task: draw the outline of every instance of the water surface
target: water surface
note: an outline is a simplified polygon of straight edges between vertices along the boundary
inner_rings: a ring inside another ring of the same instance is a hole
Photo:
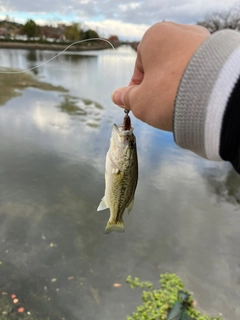
[[[136,54],[130,47],[119,47],[118,52],[128,65],[124,64],[112,50],[83,53],[66,53],[34,71],[40,81],[64,88],[65,92],[30,87],[19,89],[19,95],[5,102],[0,108],[0,281],[0,291],[17,294],[22,306],[38,319],[95,320],[125,319],[141,302],[140,292],[131,290],[124,282],[128,274],[157,283],[160,272],[173,272],[180,276],[190,291],[194,292],[199,306],[209,314],[223,313],[225,319],[239,319],[240,315],[240,213],[239,209],[240,197],[239,176],[234,172],[229,164],[210,162],[200,158],[188,151],[182,150],[175,145],[171,134],[154,129],[131,117],[137,138],[139,161],[139,178],[134,207],[130,215],[124,215],[126,233],[105,235],[103,231],[109,216],[109,211],[95,212],[104,192],[104,164],[113,122],[120,125],[124,112],[113,105],[110,97],[113,90],[128,83]],[[50,51],[0,50],[0,66],[16,69],[26,69],[50,59],[55,53]],[[122,284],[120,288],[113,287],[114,282]]]

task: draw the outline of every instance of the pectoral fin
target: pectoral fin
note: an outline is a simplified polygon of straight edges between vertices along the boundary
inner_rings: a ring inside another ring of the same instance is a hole
[[[108,206],[105,201],[105,197],[103,197],[97,209],[97,211],[99,211],[104,210],[108,208]]]
[[[127,208],[128,214],[130,213],[133,207],[134,203],[134,197],[133,197]]]

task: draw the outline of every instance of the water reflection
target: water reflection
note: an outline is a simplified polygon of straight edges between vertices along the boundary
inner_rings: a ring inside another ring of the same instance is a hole
[[[114,107],[111,101],[111,92],[118,87],[124,86],[128,83],[131,76],[130,70],[133,70],[134,60],[136,56],[136,52],[129,46],[124,46],[117,49],[117,54],[112,50],[96,51],[89,51],[85,53],[81,52],[80,53],[66,52],[50,62],[38,68],[38,74],[41,79],[56,86],[62,86],[70,91],[71,95],[96,101],[106,108],[111,110],[111,115],[118,115],[118,109]],[[0,50],[0,56],[1,66],[25,70],[29,68],[29,62],[27,58],[28,50]],[[36,50],[37,65],[42,63],[54,57],[57,52]],[[120,55],[126,63],[120,60],[116,54]],[[78,63],[72,63],[71,59],[78,60]]]
[[[28,69],[34,68],[32,72],[36,75],[39,73],[37,68],[35,68],[34,67],[36,66],[37,57],[36,50],[29,50],[27,55],[27,59],[30,63],[28,65]]]
[[[37,164],[45,168],[47,163],[52,163],[48,170],[43,170],[42,175],[36,174],[37,170],[33,167],[20,173],[9,179],[8,175],[7,189],[12,188],[14,201],[3,201],[0,206],[1,226],[1,247],[0,251],[4,277],[1,282],[1,290],[8,292],[14,292],[25,306],[46,320],[50,313],[52,317],[69,317],[73,319],[79,319],[65,301],[74,302],[74,309],[78,311],[78,316],[84,309],[84,305],[95,305],[89,291],[91,287],[98,288],[99,275],[94,262],[94,245],[97,241],[97,233],[87,227],[93,225],[93,221],[103,228],[101,218],[95,216],[95,207],[89,208],[89,193],[93,190],[92,186],[87,184],[90,176],[94,174],[93,168],[86,165],[82,167],[77,164],[68,166],[60,158],[53,162],[51,154],[42,156],[36,154],[38,160]],[[83,318],[93,319],[93,313],[90,309]],[[81,178],[85,183],[85,188],[81,188]],[[74,173],[78,171],[82,173],[80,177]],[[73,188],[67,188],[70,180]],[[105,289],[101,285],[101,292]],[[25,180],[25,185],[20,181]],[[18,183],[21,188],[17,188]],[[52,279],[57,279],[53,283]]]
[[[63,56],[64,60],[71,63],[78,64],[82,61],[86,59],[95,59],[95,61],[98,57],[98,56],[93,54],[89,55],[83,54],[79,55],[75,54],[76,55],[72,54],[64,54]]]
[[[217,195],[219,201],[224,202],[228,202],[238,207],[239,209],[240,201],[240,177],[233,168],[229,165],[228,169],[223,171],[217,168],[213,168],[204,173],[205,177],[211,187],[209,189]]]
[[[133,292],[123,283],[128,274],[156,283],[160,272],[174,272],[181,276],[189,289],[195,292],[199,305],[209,313],[223,312],[227,319],[238,319],[240,315],[238,307],[240,296],[239,284],[240,274],[239,230],[240,218],[238,210],[239,192],[239,179],[227,165],[211,163],[175,146],[172,135],[151,128],[132,117],[138,146],[139,160],[139,179],[133,211],[124,217],[126,230],[124,235],[114,234],[104,236],[103,231],[110,212],[95,212],[104,191],[104,164],[113,122],[120,124],[125,113],[111,104],[110,97],[111,90],[129,82],[128,70],[123,72],[122,62],[109,51],[98,53],[94,58],[78,57],[79,62],[67,60],[63,56],[53,63],[39,68],[39,78],[53,85],[47,92],[45,87],[21,88],[22,96],[9,100],[0,110],[0,255],[1,267],[0,282],[1,290],[9,293],[3,303],[11,303],[10,294],[15,292],[25,308],[37,319],[110,319],[123,320],[141,302],[139,293]],[[28,65],[27,52],[19,50],[17,54],[10,51],[10,57],[0,52],[3,61],[14,64],[19,67]],[[52,52],[36,53],[37,63],[51,56]],[[135,53],[126,50],[125,57],[133,67]],[[116,281],[123,286],[117,289],[112,286]],[[60,84],[65,92],[56,90]]]
[[[49,83],[39,81],[38,79],[33,77],[31,74],[27,73],[14,74],[15,70],[8,68],[3,68],[1,69],[3,73],[0,72],[0,105],[4,105],[8,100],[14,97],[21,95],[24,89],[29,87],[33,87],[45,90],[53,90],[63,92],[67,91],[62,87],[58,86],[54,86]]]
[[[80,134],[75,135],[79,130],[78,122],[68,122],[69,116],[64,114],[56,108],[54,114],[54,103],[56,98],[52,92],[47,95],[37,91],[28,90],[23,97],[19,99],[20,113],[28,107],[28,112],[19,119],[19,115],[12,108],[14,101],[9,102],[2,118],[1,137],[8,142],[5,146],[1,145],[1,176],[0,195],[1,199],[0,212],[1,221],[0,232],[1,249],[0,253],[4,276],[1,282],[1,290],[8,292],[15,292],[26,308],[37,315],[37,319],[52,317],[79,319],[79,315],[84,314],[84,319],[94,319],[96,314],[102,314],[104,319],[106,310],[101,308],[103,301],[98,297],[112,291],[112,284],[116,281],[115,274],[118,268],[109,269],[107,279],[102,278],[105,258],[115,260],[110,248],[106,250],[109,240],[103,237],[103,231],[106,221],[102,215],[96,215],[96,204],[102,196],[102,186],[99,186],[99,173],[94,167],[94,163],[84,161],[85,156],[91,154],[86,150],[87,145],[84,138],[84,128],[80,129]],[[68,133],[68,138],[65,143],[63,137],[67,123],[71,126]],[[92,139],[89,133],[85,138],[93,144],[100,143]],[[58,130],[52,130],[51,122],[58,123]],[[73,154],[76,147],[80,158]],[[49,119],[44,125],[43,119]],[[117,237],[113,243],[117,245]],[[20,102],[25,100],[25,106]],[[36,121],[36,110],[38,114]],[[51,103],[46,104],[50,99]]]

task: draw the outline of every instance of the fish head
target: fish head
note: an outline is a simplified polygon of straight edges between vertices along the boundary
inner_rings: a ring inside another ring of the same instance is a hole
[[[111,138],[110,148],[112,153],[114,153],[115,157],[119,159],[124,157],[125,161],[126,160],[130,159],[133,153],[136,152],[136,139],[134,134],[133,133],[133,129],[131,126],[130,130],[124,130],[122,126],[118,127],[115,123],[113,126]]]

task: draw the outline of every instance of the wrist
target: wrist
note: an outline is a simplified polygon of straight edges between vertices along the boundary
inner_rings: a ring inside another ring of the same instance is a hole
[[[175,141],[180,147],[188,149],[207,159],[216,160],[222,160],[220,151],[222,124],[228,100],[235,84],[240,74],[240,34],[234,31],[229,30],[225,30],[216,33],[205,40],[192,57],[184,73],[179,85],[175,103],[173,124]]]

